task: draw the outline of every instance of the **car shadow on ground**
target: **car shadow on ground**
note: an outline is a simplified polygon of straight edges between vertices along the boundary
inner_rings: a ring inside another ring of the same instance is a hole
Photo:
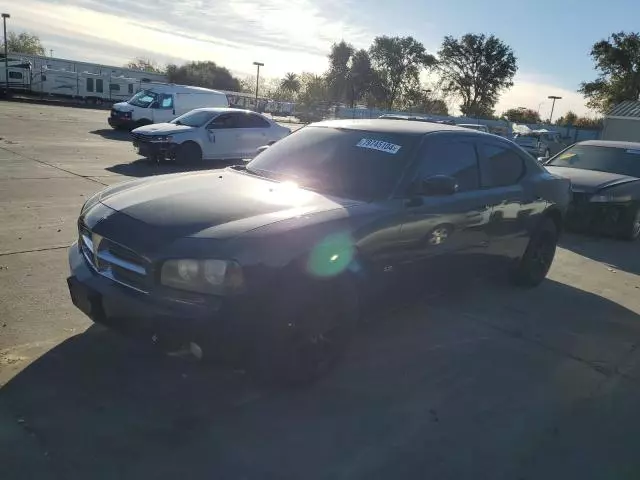
[[[94,130],[89,132],[90,134],[97,135],[109,140],[126,141],[131,142],[132,138],[129,130],[106,128],[102,129]]]
[[[200,171],[222,169],[240,162],[214,161],[205,161],[198,165],[180,165],[171,161],[165,161],[158,163],[153,162],[145,158],[140,159],[127,163],[114,165],[106,168],[106,170],[120,175],[139,178],[174,173],[193,171]]]
[[[56,477],[68,479],[199,478],[321,479],[422,478],[427,471],[435,478],[475,478],[479,468],[487,478],[594,478],[609,462],[640,473],[635,440],[603,457],[601,444],[581,443],[593,433],[607,443],[612,432],[588,431],[594,418],[608,418],[611,412],[598,404],[574,425],[561,423],[576,402],[585,402],[615,368],[632,343],[640,341],[639,315],[603,298],[549,279],[534,290],[513,289],[498,281],[476,280],[437,292],[431,288],[365,324],[344,361],[331,375],[314,385],[298,390],[272,389],[259,384],[244,373],[165,356],[96,326],[71,338],[38,358],[0,391],[0,410],[10,416],[1,431],[4,479]],[[640,422],[635,406],[626,412],[623,424],[611,423],[613,429],[637,432]],[[620,345],[611,360],[592,352],[594,338],[599,344]],[[579,464],[574,477],[567,475],[567,457]],[[524,475],[537,466],[541,470],[533,477]],[[565,455],[547,455],[554,447]],[[560,428],[563,438],[552,433]]]
[[[571,233],[563,235],[559,245],[568,250],[596,261],[604,263],[614,269],[624,271],[636,275],[640,275],[640,241],[634,242],[593,235]]]

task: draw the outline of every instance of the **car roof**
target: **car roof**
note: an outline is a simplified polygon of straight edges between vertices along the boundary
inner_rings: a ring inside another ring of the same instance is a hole
[[[155,83],[151,82],[151,83],[142,84],[142,90],[149,90],[161,92],[186,93],[195,93],[206,94],[204,93],[213,94],[224,95],[224,93],[217,90],[208,89],[203,87],[190,86],[186,85],[173,84],[159,83]]]
[[[586,141],[581,141],[576,145],[584,145],[605,147],[625,149],[631,149],[640,150],[640,142],[619,141],[597,140],[588,140]]]
[[[467,123],[463,124],[458,124],[458,126],[465,127],[486,127],[486,125],[482,124],[472,124]]]
[[[231,112],[248,113],[260,115],[259,113],[249,110],[245,109],[241,109],[230,107],[204,107],[198,108],[192,110],[202,111],[214,113],[224,113]]]
[[[377,132],[419,135],[436,132],[459,132],[468,135],[486,135],[486,134],[457,126],[419,121],[400,121],[389,119],[379,119],[358,119],[336,120],[323,121],[312,124],[312,126],[342,129]]]

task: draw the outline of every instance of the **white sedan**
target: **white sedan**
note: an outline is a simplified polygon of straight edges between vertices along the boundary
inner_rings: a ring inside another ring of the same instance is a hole
[[[272,144],[291,133],[291,130],[278,124],[266,116],[247,110],[228,108],[199,108],[191,111],[167,123],[152,124],[137,128],[132,131],[133,143],[141,155],[155,161],[167,159],[174,160],[180,163],[196,163],[206,159],[243,159],[255,157],[258,147]]]

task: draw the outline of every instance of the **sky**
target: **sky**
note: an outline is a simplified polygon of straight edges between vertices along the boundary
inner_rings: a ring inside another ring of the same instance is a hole
[[[327,54],[332,43],[343,39],[359,48],[367,48],[377,35],[412,36],[423,43],[429,53],[436,54],[445,34],[458,37],[466,33],[494,34],[513,49],[518,61],[518,71],[511,89],[503,93],[496,108],[498,114],[509,108],[525,107],[540,111],[542,118],[548,117],[551,107],[550,94],[564,97],[555,104],[554,119],[571,109],[581,115],[592,115],[578,91],[580,83],[597,77],[589,53],[592,45],[616,31],[639,31],[640,0],[610,0],[606,2],[591,0],[483,1],[471,0],[201,0],[19,0],[0,7],[10,15],[8,31],[28,31],[39,35],[47,51],[51,48],[55,57],[117,65],[121,65],[138,56],[154,59],[162,63],[181,63],[192,60],[213,60],[241,77],[254,73],[253,61],[264,62],[260,75],[279,79],[287,72],[324,72],[327,67]]]

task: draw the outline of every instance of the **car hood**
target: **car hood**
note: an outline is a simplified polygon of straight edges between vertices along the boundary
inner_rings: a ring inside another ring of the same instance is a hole
[[[571,180],[573,190],[589,193],[593,193],[603,189],[639,180],[638,178],[619,174],[590,170],[567,167],[553,166],[546,166],[546,169],[551,173]]]
[[[195,130],[195,127],[188,126],[184,125],[178,125],[170,123],[158,123],[156,124],[146,125],[133,130],[132,133],[146,135],[164,135],[180,133]]]
[[[120,102],[113,104],[112,108],[117,111],[124,112],[131,112],[135,109],[134,108],[133,106],[126,102]]]
[[[361,202],[330,197],[299,188],[292,184],[279,183],[230,169],[223,170],[166,175],[153,179],[117,185],[102,192],[99,201],[111,209],[120,212],[144,225],[145,236],[157,235],[174,239],[187,237],[224,239],[234,237],[255,229],[283,220],[338,210]]]

